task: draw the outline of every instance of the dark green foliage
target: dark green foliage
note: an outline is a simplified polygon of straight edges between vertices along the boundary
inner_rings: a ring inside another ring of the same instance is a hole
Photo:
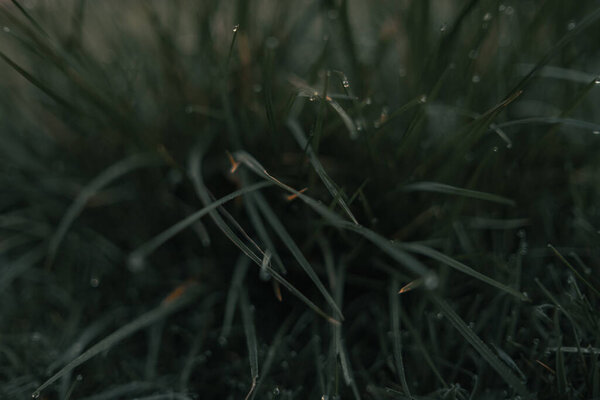
[[[600,399],[600,116],[600,6],[597,1],[407,1],[307,0],[171,1],[0,0],[0,349],[0,398],[5,399],[145,399]]]

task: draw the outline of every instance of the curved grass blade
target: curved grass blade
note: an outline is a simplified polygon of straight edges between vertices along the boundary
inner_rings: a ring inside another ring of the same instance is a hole
[[[342,195],[333,181],[328,175],[318,158],[316,154],[312,149],[305,136],[299,124],[296,120],[288,120],[287,124],[299,145],[302,149],[306,149],[306,152],[313,167],[330,193],[338,202],[342,208],[354,223],[358,225],[358,223],[345,201]]]
[[[280,274],[269,265],[265,267],[272,277],[315,312],[333,324],[340,324],[340,322],[327,314],[298,290]],[[189,165],[189,172],[193,182],[197,194],[205,204],[210,204],[210,197],[207,190],[202,181],[201,174],[200,152],[196,149],[191,155]],[[223,220],[219,214],[214,211],[210,211],[209,214],[213,220],[226,236],[256,264],[262,268],[262,258],[259,257],[241,241]],[[278,185],[286,188],[296,194],[302,195],[290,187],[282,183],[271,177],[270,181]],[[265,170],[265,175],[261,173],[261,176],[269,176]]]
[[[396,371],[398,375],[402,386],[403,392],[407,395],[409,399],[413,399],[407,382],[402,354],[402,344],[400,330],[400,310],[398,292],[398,282],[396,278],[393,278],[390,286],[389,293],[390,314],[393,342],[394,356],[396,368]]]
[[[500,127],[504,127],[520,125],[527,124],[559,124],[571,126],[593,132],[600,131],[600,125],[595,123],[569,118],[551,117],[531,117],[529,118],[525,118],[514,120],[509,121],[501,123],[497,123],[496,126]]]
[[[341,311],[332,296],[327,290],[310,264],[278,218],[273,211],[264,198],[260,193],[257,193],[252,196],[256,199],[256,203],[260,210],[272,227],[276,232],[305,272],[317,287],[325,299],[339,317],[343,320],[343,315]]]
[[[518,291],[491,278],[452,258],[432,248],[416,243],[396,243],[399,247],[412,252],[423,255],[443,263],[459,271],[478,279],[483,282],[495,287],[524,301],[530,300],[524,295]]]
[[[235,191],[211,203],[207,206],[195,212],[172,226],[142,245],[132,252],[130,257],[139,257],[144,258],[150,254],[167,241],[180,232],[193,224],[199,219],[215,210],[224,204],[238,197],[252,192],[272,185],[272,182],[260,182]]]
[[[235,305],[238,301],[239,294],[241,290],[241,286],[246,274],[249,263],[249,259],[243,255],[241,255],[236,263],[227,298],[223,323],[219,339],[224,341],[229,335],[235,311]]]
[[[241,288],[240,293],[239,302],[241,310],[244,329],[247,343],[249,358],[252,383],[251,389],[246,397],[247,400],[252,394],[254,392],[259,374],[258,365],[258,354],[256,333],[248,296],[245,288]]]
[[[293,322],[298,320],[298,313],[294,313],[289,315],[276,332],[272,343],[267,352],[266,358],[262,364],[262,373],[257,381],[255,388],[250,397],[249,400],[253,400],[258,392],[265,378],[268,374],[274,362],[276,357],[279,353],[278,352],[281,345],[285,340],[285,335],[288,331],[292,323]]]
[[[471,190],[434,182],[416,182],[418,183],[409,184],[402,187],[402,191],[418,191],[433,192],[454,195],[471,198],[513,206],[516,204],[513,200],[497,195],[489,193]]]
[[[445,301],[434,295],[430,297],[442,313],[459,332],[488,363],[502,378],[508,385],[520,395],[529,398],[528,392],[522,381],[504,364],[500,360],[491,350],[473,331],[454,311]]]
[[[33,398],[37,398],[42,391],[66,374],[75,368],[102,352],[111,348],[121,341],[138,331],[151,325],[163,319],[184,307],[197,298],[201,292],[200,290],[187,289],[184,294],[170,302],[164,302],[154,309],[140,316],[134,320],[118,329],[114,332],[97,343],[70,362],[36,389],[32,396]]]
[[[88,201],[100,190],[111,182],[128,173],[140,168],[158,164],[160,160],[149,155],[134,155],[111,166],[104,171],[83,188],[62,218],[56,231],[50,240],[48,250],[46,263],[47,267],[51,266],[61,243],[66,233],[73,222],[83,211]]]

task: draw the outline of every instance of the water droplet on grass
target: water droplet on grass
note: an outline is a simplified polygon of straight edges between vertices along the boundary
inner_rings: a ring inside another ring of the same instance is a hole
[[[281,392],[279,388],[280,387],[275,386],[272,391],[273,395],[278,396]]]
[[[439,280],[436,274],[434,273],[430,273],[425,277],[424,281],[425,287],[429,290],[433,290],[437,288],[439,284]]]
[[[342,85],[345,87],[343,88],[349,88],[350,86],[350,85],[347,79],[345,79],[342,81]]]
[[[146,262],[144,257],[140,255],[135,253],[131,253],[128,259],[127,265],[129,270],[133,272],[137,272],[142,271],[145,267]]]
[[[570,31],[574,29],[575,29],[576,25],[575,21],[572,21],[572,20],[568,22],[567,26],[567,30]]]
[[[474,83],[479,83],[481,79],[479,75],[475,74],[474,76],[473,74],[472,81]]]
[[[448,24],[444,23],[440,26],[440,32],[444,33],[447,29],[447,25]]]
[[[233,28],[233,32],[236,33],[239,29],[239,24],[236,24]]]
[[[600,130],[594,130],[592,133],[595,135],[600,135]]]
[[[498,147],[496,146],[495,145],[492,149],[493,152],[498,152]]]
[[[38,399],[40,395],[40,392],[36,391],[34,392],[33,392],[31,396],[33,400],[34,399]]]
[[[594,80],[594,84],[599,85],[600,83],[600,77],[596,77]]]
[[[419,103],[423,104],[427,102],[427,96],[424,94],[422,94],[419,98]]]
[[[491,20],[492,18],[492,14],[490,12],[486,12],[483,17],[483,21],[487,21],[486,22]]]
[[[10,28],[6,26],[4,26],[3,29],[4,32],[8,33],[10,32]]]

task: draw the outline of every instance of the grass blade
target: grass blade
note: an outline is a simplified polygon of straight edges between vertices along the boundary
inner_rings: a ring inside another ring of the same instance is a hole
[[[42,391],[66,374],[75,368],[101,353],[111,348],[121,341],[138,331],[147,327],[163,319],[179,310],[198,297],[201,291],[192,289],[186,291],[183,295],[172,301],[168,302],[164,302],[154,309],[140,316],[117,330],[97,343],[73,360],[38,387],[31,397],[37,398]]]
[[[185,218],[159,234],[139,247],[131,253],[130,258],[143,259],[153,252],[159,247],[186,228],[194,224],[197,220],[214,211],[219,207],[228,202],[238,197],[252,192],[272,185],[272,182],[260,182],[235,191],[219,199],[212,202],[208,205]]]
[[[249,358],[252,383],[251,389],[246,397],[247,400],[254,391],[259,374],[258,365],[258,357],[257,342],[254,322],[247,292],[243,287],[240,292],[239,302],[241,310],[244,329],[246,337]]]
[[[61,220],[56,231],[50,240],[48,250],[46,265],[51,266],[55,258],[60,245],[67,231],[76,218],[81,214],[89,200],[101,189],[120,177],[137,169],[158,164],[159,160],[152,156],[148,155],[134,155],[111,166],[104,171],[83,188],[69,208]]]
[[[394,356],[396,368],[396,372],[400,380],[402,387],[404,393],[412,400],[412,396],[407,382],[402,355],[402,344],[400,330],[400,309],[399,304],[400,298],[398,295],[398,282],[396,278],[393,278],[389,289],[389,294],[390,314],[393,342]]]
[[[258,206],[262,213],[298,262],[302,268],[309,277],[338,316],[343,320],[343,315],[341,311],[332,296],[327,290],[310,264],[276,215],[261,194],[255,193],[254,197]]]
[[[513,206],[516,204],[513,200],[500,196],[489,193],[465,189],[435,182],[418,182],[401,187],[403,191],[418,191],[433,192],[454,195],[488,201]]]
[[[299,145],[302,149],[306,149],[309,159],[315,170],[330,193],[338,202],[343,209],[354,223],[358,225],[358,223],[345,201],[342,195],[333,181],[326,172],[318,158],[317,154],[313,151],[304,134],[299,124],[296,120],[288,120],[287,124]]]
[[[528,301],[527,297],[518,291],[489,277],[454,259],[429,247],[420,244],[412,243],[398,243],[397,245],[406,250],[429,257],[445,264],[459,271],[478,279],[483,282],[495,287],[524,301]]]
[[[231,283],[227,298],[224,317],[219,340],[222,341],[226,340],[231,330],[231,327],[235,311],[235,306],[238,301],[239,294],[241,290],[243,280],[244,280],[249,263],[250,260],[246,257],[242,255],[238,259],[235,266],[233,276],[231,280]]]
[[[445,301],[432,294],[431,298],[441,312],[459,332],[473,347],[481,356],[502,378],[507,384],[521,396],[528,397],[528,392],[525,386],[517,376],[513,374],[507,366],[503,364],[500,360],[491,350],[473,331],[454,311]]]

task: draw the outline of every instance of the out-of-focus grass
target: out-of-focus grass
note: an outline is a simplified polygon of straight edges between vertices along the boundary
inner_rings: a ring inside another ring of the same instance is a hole
[[[307,399],[311,398],[578,399],[600,398],[600,281],[597,276],[600,238],[600,120],[596,112],[600,103],[600,8],[595,1],[297,1],[51,1],[0,1],[0,199],[0,398],[89,399]]]

